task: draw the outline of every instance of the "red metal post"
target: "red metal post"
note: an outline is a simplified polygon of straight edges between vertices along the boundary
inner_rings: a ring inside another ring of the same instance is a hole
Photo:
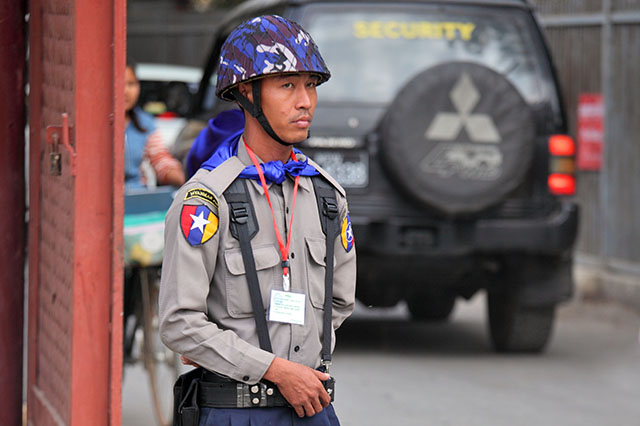
[[[113,43],[114,39],[114,2],[75,2],[75,115],[75,147],[78,156],[74,206],[75,211],[74,236],[75,255],[72,354],[73,360],[71,412],[71,426],[108,425],[111,405],[112,363],[113,346],[121,347],[123,340],[113,341],[112,330],[122,327],[122,319],[113,320],[111,307],[113,283],[119,268],[113,266],[114,240],[112,230],[114,223],[114,169],[113,165],[114,145],[114,75],[115,69]]]
[[[111,312],[111,329],[110,404],[110,426],[120,426],[122,422],[122,379],[123,357],[122,349],[123,333],[123,256],[124,178],[124,74],[126,64],[126,0],[113,0],[113,109],[113,175],[112,179],[113,197],[112,203],[113,233]]]
[[[25,1],[11,1],[0,4],[0,92],[6,97],[0,116],[0,169],[0,205],[4,209],[0,221],[0,312],[0,386],[3,396],[0,400],[0,425],[17,425],[22,423],[22,371],[25,238],[25,203],[24,154],[25,104],[24,81],[25,59]]]

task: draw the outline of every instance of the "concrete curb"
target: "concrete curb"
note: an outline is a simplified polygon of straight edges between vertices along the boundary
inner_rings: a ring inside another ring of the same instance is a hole
[[[640,313],[640,271],[636,271],[635,268],[621,268],[610,265],[606,265],[601,262],[597,262],[592,258],[578,255],[575,260],[573,273],[574,277],[576,293],[576,298],[579,300],[611,301],[625,306],[639,313]]]

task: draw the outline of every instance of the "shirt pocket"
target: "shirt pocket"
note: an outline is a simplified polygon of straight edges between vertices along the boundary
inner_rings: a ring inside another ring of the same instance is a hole
[[[307,279],[309,298],[311,303],[314,308],[324,310],[325,282],[326,258],[326,242],[324,239],[307,237],[305,240],[308,254],[307,259]]]
[[[244,318],[253,316],[253,309],[250,296],[249,288],[242,254],[240,249],[231,249],[226,251],[224,255],[227,271],[225,283],[227,298],[227,310],[231,317],[236,318]],[[271,290],[278,276],[281,278],[282,274],[281,269],[279,276],[277,266],[281,264],[279,253],[273,245],[253,247],[253,254],[264,308],[267,309]]]

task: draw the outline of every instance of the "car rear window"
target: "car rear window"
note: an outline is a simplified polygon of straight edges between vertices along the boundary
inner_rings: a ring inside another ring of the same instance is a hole
[[[301,20],[316,42],[333,76],[331,80],[318,89],[320,101],[336,102],[389,103],[402,86],[418,73],[432,66],[448,61],[469,61],[482,64],[506,76],[529,103],[537,103],[542,96],[540,62],[545,60],[535,47],[532,36],[533,24],[525,11],[514,8],[500,9],[456,6],[412,5],[388,6],[359,4],[352,6],[309,5]]]

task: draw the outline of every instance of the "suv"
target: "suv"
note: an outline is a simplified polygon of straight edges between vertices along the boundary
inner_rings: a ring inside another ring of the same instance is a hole
[[[191,113],[205,125],[206,119],[233,105],[216,99],[208,83],[216,69],[221,45],[234,26],[251,17],[275,13],[299,22],[313,37],[333,75],[330,81],[318,88],[318,101],[310,138],[302,144],[302,149],[337,179],[348,192],[350,215],[358,245],[358,299],[366,305],[391,306],[405,299],[414,319],[443,320],[450,315],[457,297],[469,298],[480,290],[487,290],[490,335],[495,350],[541,352],[551,333],[556,305],[572,294],[572,250],[577,234],[578,209],[571,197],[575,190],[573,141],[567,135],[563,108],[549,53],[531,9],[525,1],[510,0],[446,1],[337,1],[291,0],[287,1],[249,1],[236,8],[220,26]]]

